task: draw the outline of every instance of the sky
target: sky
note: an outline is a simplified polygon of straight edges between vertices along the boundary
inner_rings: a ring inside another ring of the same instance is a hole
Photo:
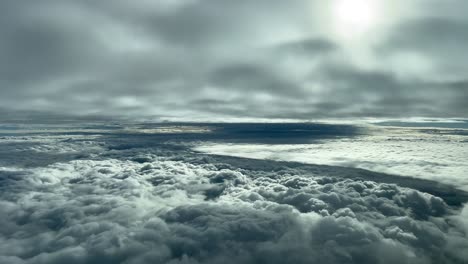
[[[468,0],[199,0],[0,0],[0,217],[0,264],[168,263],[173,264],[228,263],[377,263],[468,264],[468,183],[467,175],[468,95]]]
[[[0,5],[0,113],[15,116],[85,116],[175,119],[179,118],[208,120],[214,118],[292,119],[303,120],[326,118],[402,118],[415,117],[466,118],[468,111],[468,54],[466,50],[468,39],[467,1],[462,0],[352,0],[293,0],[289,1],[271,0],[161,0],[157,1],[143,0],[128,1],[54,0],[28,1],[4,0]]]

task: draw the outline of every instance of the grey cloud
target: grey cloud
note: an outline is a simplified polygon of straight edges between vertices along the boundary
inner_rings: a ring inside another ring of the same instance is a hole
[[[318,39],[310,38],[306,39],[297,41],[292,41],[278,45],[278,47],[275,47],[275,51],[281,52],[285,52],[287,54],[301,55],[306,57],[311,56],[315,56],[334,51],[338,48],[335,43],[324,39]]]
[[[143,28],[149,35],[175,45],[186,46],[191,49],[195,46],[202,50],[208,47],[213,47],[220,43],[233,47],[242,43],[241,47],[250,47],[249,43],[255,43],[257,30],[279,25],[274,19],[282,20],[288,24],[303,19],[302,17],[292,18],[286,12],[298,12],[305,14],[304,10],[300,11],[305,2],[301,0],[288,3],[280,1],[268,1],[262,0],[255,3],[243,0],[237,2],[205,0],[201,1],[189,1],[178,1],[182,3],[178,7],[161,12],[163,2],[155,4],[151,7],[158,9],[147,9],[135,7],[129,8],[128,3],[122,2],[116,4],[85,2],[87,6],[101,11],[105,14],[117,20],[122,20],[134,26]],[[252,37],[252,41],[248,39],[241,43],[237,41],[247,36]],[[291,21],[284,21],[285,17]],[[226,42],[233,41],[230,45]],[[139,5],[144,7],[143,3]]]
[[[266,92],[268,94],[273,94],[278,96],[295,97],[303,95],[305,91],[302,91],[297,87],[295,83],[284,78],[278,73],[275,72],[262,65],[235,64],[233,65],[228,65],[219,69],[212,73],[213,84],[216,87],[222,87],[228,90],[235,90],[244,93]]]
[[[425,17],[405,22],[400,24],[395,28],[393,33],[389,35],[387,41],[378,50],[389,57],[398,52],[412,52],[424,56],[434,63],[436,68],[435,76],[429,76],[433,78],[440,76],[455,76],[450,78],[467,79],[465,73],[468,69],[465,63],[467,59],[465,49],[466,43],[468,43],[468,34],[465,29],[468,25],[468,21],[447,17]]]
[[[343,113],[356,116],[377,116],[381,117],[390,116],[400,117],[409,116],[432,116],[436,117],[457,116],[462,116],[467,109],[464,105],[458,103],[460,98],[464,98],[467,90],[465,82],[440,81],[406,80],[400,78],[391,71],[372,71],[358,70],[351,67],[333,64],[323,68],[320,74],[313,74],[310,78],[320,78],[330,89],[324,93],[327,99],[318,104],[326,110],[333,107],[336,109],[330,109],[329,114],[339,117]]]
[[[459,52],[462,50],[463,44],[468,41],[468,35],[465,29],[468,21],[463,21],[451,20],[448,18],[420,18],[397,25],[398,29],[392,36],[391,34],[387,45],[416,50],[421,50],[429,53],[434,51],[433,55],[446,54],[446,55],[456,53],[462,56],[465,54]]]
[[[466,35],[463,30],[466,22],[449,16],[404,20],[381,39],[378,56],[384,58],[406,50],[421,52],[430,60],[440,64],[437,75],[457,75],[457,80],[434,82],[435,76],[427,76],[420,80],[402,80],[392,75],[394,65],[387,65],[365,72],[348,62],[345,48],[348,43],[338,43],[331,32],[323,33],[325,26],[310,17],[323,11],[308,1],[226,1],[141,1],[130,4],[124,1],[101,2],[87,1],[58,1],[51,0],[31,3],[8,1],[2,2],[0,34],[3,40],[0,44],[0,101],[11,116],[20,111],[39,112],[64,115],[97,115],[119,117],[223,117],[292,118],[307,119],[333,117],[385,116],[390,117],[413,116],[463,117],[467,111],[462,99],[466,97],[466,67],[463,52]],[[347,73],[339,72],[343,67]]]

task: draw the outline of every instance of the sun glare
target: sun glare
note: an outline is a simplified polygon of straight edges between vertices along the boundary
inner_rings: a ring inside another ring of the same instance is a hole
[[[336,0],[333,9],[333,17],[335,21],[337,30],[342,34],[349,35],[353,35],[368,32],[378,21],[379,11],[378,0]]]

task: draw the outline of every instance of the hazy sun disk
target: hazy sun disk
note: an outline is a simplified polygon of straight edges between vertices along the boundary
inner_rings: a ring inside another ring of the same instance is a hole
[[[378,15],[379,11],[378,0],[336,0],[333,6],[333,17],[335,21],[336,25],[335,26],[339,32],[347,34],[364,33],[370,30],[378,21]]]

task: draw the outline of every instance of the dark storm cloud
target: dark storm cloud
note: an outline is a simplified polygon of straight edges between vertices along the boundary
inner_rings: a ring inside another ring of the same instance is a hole
[[[209,0],[151,1],[59,1],[50,0],[33,2],[3,1],[0,10],[0,60],[0,100],[2,107],[12,112],[20,110],[66,115],[98,115],[144,117],[151,116],[184,117],[255,117],[308,119],[322,117],[385,116],[464,116],[467,109],[461,98],[466,98],[466,61],[463,57],[466,37],[464,29],[467,21],[457,17],[451,18],[454,8],[441,8],[437,18],[429,18],[436,8],[425,8],[426,17],[403,20],[382,37],[383,41],[378,48],[377,59],[390,57],[400,51],[422,53],[427,60],[438,65],[435,73],[422,78],[401,79],[394,76],[395,65],[381,67],[365,71],[348,61],[345,55],[348,42],[338,43],[332,32],[322,33],[330,22],[311,19],[324,11],[310,1],[213,1]],[[453,0],[445,7],[462,5]],[[347,74],[340,72],[340,68],[346,68]],[[337,68],[328,70],[330,64]]]

